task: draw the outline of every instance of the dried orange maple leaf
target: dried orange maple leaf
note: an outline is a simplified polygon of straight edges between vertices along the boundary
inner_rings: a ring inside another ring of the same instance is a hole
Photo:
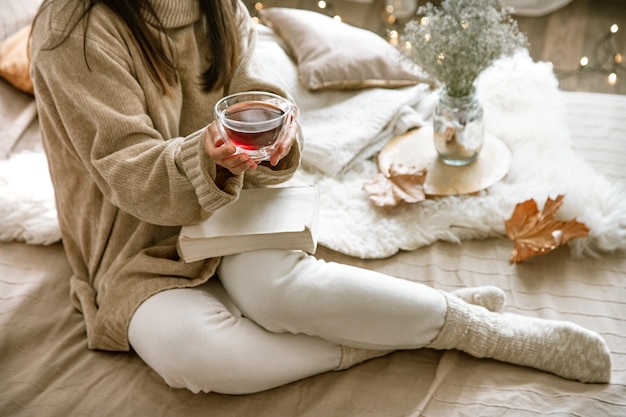
[[[416,170],[415,167],[406,167],[400,164],[394,164],[390,166],[388,174],[380,174],[374,179],[364,184],[363,189],[370,194],[369,196],[376,206],[384,207],[395,206],[402,201],[409,203],[416,203],[425,200],[426,197],[423,186],[427,173],[427,169]]]
[[[535,256],[547,253],[575,238],[588,236],[589,230],[585,224],[579,222],[575,219],[568,221],[558,221],[553,219],[554,215],[562,205],[564,196],[560,195],[554,200],[548,198],[542,211],[538,210],[536,202],[531,199],[516,205],[511,218],[505,221],[506,232],[510,239],[514,241],[514,247],[510,258],[511,262],[518,263]]]

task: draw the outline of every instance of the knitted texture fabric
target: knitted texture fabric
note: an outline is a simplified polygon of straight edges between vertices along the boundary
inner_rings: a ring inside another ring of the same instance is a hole
[[[371,359],[381,357],[393,352],[393,350],[371,350],[354,348],[342,345],[341,348],[341,360],[338,366],[333,370],[338,371],[347,369],[355,365]]]
[[[463,288],[450,292],[455,296],[470,304],[481,306],[492,312],[499,312],[504,308],[506,301],[506,295],[502,289],[489,285],[487,286]]]
[[[611,367],[611,358],[609,349],[603,339],[597,334],[570,322],[554,321],[511,314],[498,314],[467,303],[457,297],[444,293],[448,303],[448,309],[445,323],[440,333],[428,347],[435,349],[457,349],[479,358],[489,358],[518,365],[531,367],[558,375],[564,378],[587,383],[606,383],[610,381]]]

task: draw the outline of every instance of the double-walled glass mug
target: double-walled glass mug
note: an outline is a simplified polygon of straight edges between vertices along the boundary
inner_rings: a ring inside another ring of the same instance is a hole
[[[215,104],[215,119],[218,130],[226,142],[237,147],[237,153],[245,153],[257,161],[267,160],[285,138],[291,122],[297,117],[298,109],[290,100],[269,92],[255,91],[249,91],[234,94],[224,97]]]

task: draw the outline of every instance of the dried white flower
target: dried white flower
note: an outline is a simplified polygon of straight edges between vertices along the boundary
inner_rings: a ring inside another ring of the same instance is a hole
[[[403,43],[411,46],[404,49],[404,55],[446,86],[449,95],[456,97],[466,96],[473,91],[476,78],[497,59],[511,55],[518,49],[527,45],[527,38],[519,29],[516,21],[510,17],[508,10],[499,8],[496,0],[443,0],[438,8],[429,3],[420,7],[417,13],[422,19],[410,21],[404,28]]]

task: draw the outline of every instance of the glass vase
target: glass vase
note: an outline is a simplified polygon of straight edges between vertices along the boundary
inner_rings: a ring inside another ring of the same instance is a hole
[[[482,106],[479,101],[475,89],[471,94],[461,97],[453,97],[449,95],[446,89],[442,87],[440,94],[433,121],[435,146],[440,160],[448,165],[457,166],[462,166],[470,164],[476,160],[482,148],[485,134]]]

